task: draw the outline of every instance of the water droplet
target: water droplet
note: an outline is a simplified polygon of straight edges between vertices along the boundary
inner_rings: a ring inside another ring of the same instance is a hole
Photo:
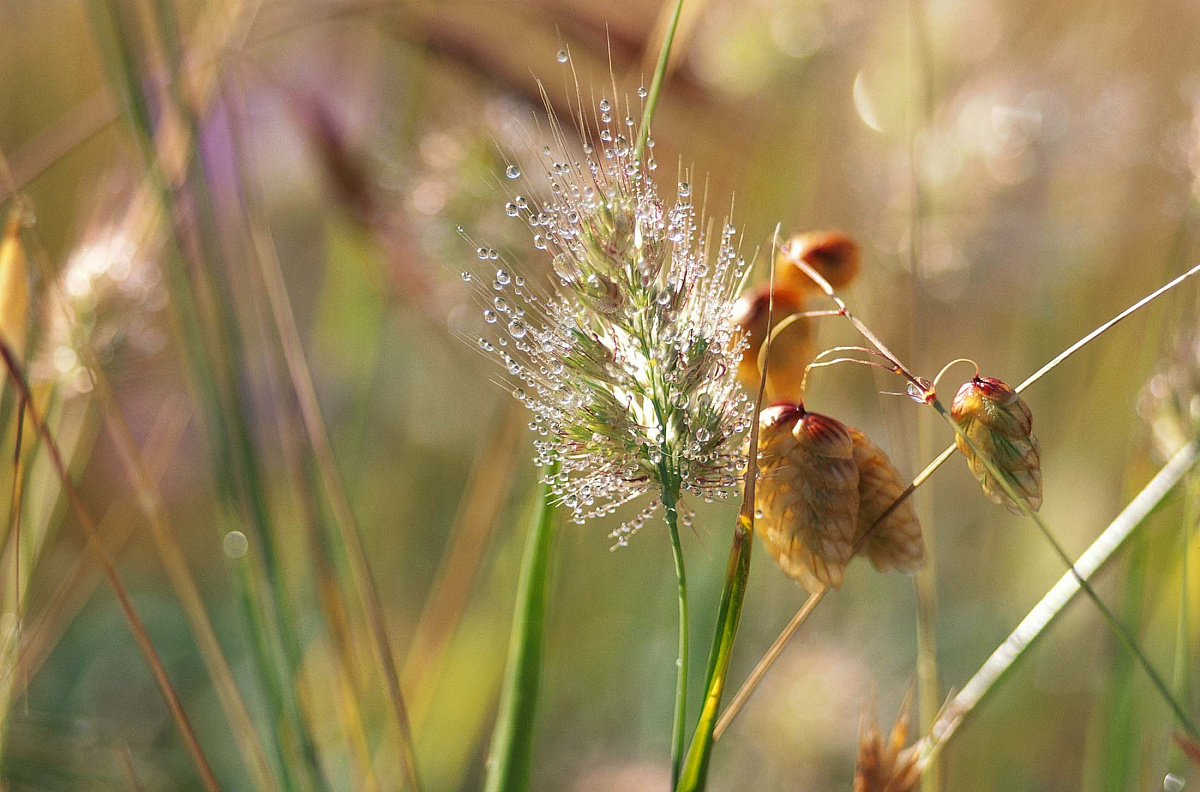
[[[463,281],[468,283],[472,281],[472,274],[466,271],[462,271],[461,276]]]
[[[496,322],[498,318],[496,312],[490,309],[485,309],[483,312],[483,317],[486,323],[492,324]]]
[[[637,90],[637,94],[639,98],[645,98],[648,96],[648,92],[645,86],[640,86]]]
[[[611,108],[610,102],[606,99],[601,99],[598,106],[601,112],[608,112]]]
[[[500,268],[496,273],[496,281],[502,285],[506,285],[511,281],[511,277],[508,271]]]
[[[1185,787],[1185,780],[1180,776],[1173,773],[1170,773],[1165,776],[1163,783],[1164,792],[1181,792]]]
[[[678,186],[678,195],[682,198],[686,198],[690,196],[691,192],[691,188],[689,183],[685,182],[680,182]]]
[[[518,319],[513,319],[508,325],[508,331],[511,336],[516,339],[523,338],[527,332],[527,327],[524,322]]]
[[[702,443],[708,442],[711,438],[711,432],[707,428],[701,427],[695,432],[696,439]]]
[[[568,62],[569,58],[569,53],[564,49],[558,51],[556,55],[556,60],[560,63],[564,63]]]
[[[923,404],[925,401],[925,397],[922,391],[913,383],[909,382],[906,387],[906,393],[912,400]]]
[[[521,175],[521,171],[516,165],[510,165],[506,168],[505,173],[506,177],[510,179],[518,179]]]
[[[505,210],[506,214],[511,217],[515,217],[519,214],[519,210],[516,204],[512,202],[506,203]]]
[[[484,247],[479,247],[476,252],[477,256],[480,260],[487,260],[488,256],[488,248]]]
[[[223,550],[229,558],[239,559],[245,556],[248,550],[248,540],[242,532],[234,530],[227,533],[224,537],[222,543]]]

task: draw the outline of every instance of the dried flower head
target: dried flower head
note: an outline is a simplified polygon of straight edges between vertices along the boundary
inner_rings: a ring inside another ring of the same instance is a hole
[[[854,792],[910,792],[916,788],[920,778],[919,750],[917,745],[905,748],[910,722],[911,692],[902,705],[890,734],[886,740],[879,730],[872,705],[864,712],[860,725],[858,754],[854,784]]]
[[[548,482],[578,523],[664,487],[679,488],[709,500],[731,494],[744,463],[740,437],[749,427],[753,408],[736,379],[745,342],[732,316],[734,296],[748,266],[735,247],[735,227],[725,222],[714,232],[693,203],[690,184],[678,182],[668,205],[652,180],[653,157],[639,158],[630,142],[637,134],[631,117],[621,121],[609,100],[601,100],[598,142],[594,146],[586,129],[581,159],[569,154],[560,129],[554,126],[557,151],[544,146],[541,173],[548,193],[542,201],[516,194],[506,206],[506,213],[529,224],[535,248],[548,251],[557,288],[549,294],[513,271],[496,250],[479,245],[477,257],[497,267],[482,285],[484,323],[501,331],[478,339],[479,347],[501,360],[516,396],[532,411],[538,463],[551,468]],[[653,505],[614,534],[620,545],[642,525]],[[513,181],[524,178],[515,164],[505,174]]]
[[[857,429],[848,426],[853,442],[853,454],[859,475],[859,498],[857,542],[904,492],[907,485],[884,452]],[[866,538],[862,549],[878,571],[893,569],[902,572],[914,572],[924,563],[924,548],[921,528],[911,498],[906,498],[897,505]]]
[[[743,384],[753,392],[757,392],[760,382],[759,360],[762,347],[768,335],[768,314],[774,317],[773,328],[786,318],[804,310],[805,294],[793,288],[777,286],[774,290],[774,304],[772,309],[770,288],[766,283],[750,289],[740,297],[734,309],[734,317],[749,343],[742,355],[737,375]],[[797,317],[772,340],[767,370],[765,398],[769,401],[779,400],[797,402],[801,397],[801,384],[806,366],[813,361],[815,353],[815,331],[812,319]]]
[[[966,435],[1006,477],[1011,486],[1031,511],[1039,510],[1042,500],[1042,486],[1039,444],[1031,432],[1032,416],[1028,407],[1012,387],[998,379],[977,376],[960,388],[952,403],[951,414]],[[967,458],[971,471],[981,483],[985,493],[993,502],[1004,505],[1013,514],[1023,513],[1018,505],[992,476],[970,446],[960,437],[956,436],[957,447]]]
[[[783,571],[811,592],[821,585],[837,589],[843,581],[846,564],[850,561],[857,527],[859,472],[854,460],[852,436],[846,427],[834,418],[806,411],[799,405],[781,404],[764,409],[760,416],[759,474],[755,497],[755,530]]]
[[[817,288],[811,279],[796,266],[796,262],[803,261],[824,277],[834,289],[843,289],[851,283],[861,267],[861,254],[858,244],[848,235],[840,231],[820,231],[795,235],[781,247],[777,260],[777,270],[781,282],[803,292],[810,292]]]

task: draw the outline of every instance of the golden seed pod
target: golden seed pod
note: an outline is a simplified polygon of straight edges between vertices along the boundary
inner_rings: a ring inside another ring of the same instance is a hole
[[[773,314],[772,329],[787,317],[804,310],[805,295],[793,288],[776,286],[774,292],[774,310],[770,312],[770,290],[768,284],[762,284],[749,290],[738,299],[733,311],[733,317],[749,341],[739,364],[738,378],[748,388],[756,393],[760,383],[760,370],[758,364],[762,347],[768,336],[768,314]],[[798,318],[781,331],[771,343],[765,397],[769,401],[783,400],[791,402],[800,401],[800,387],[805,368],[815,357],[815,329],[810,318]]]
[[[854,462],[852,437],[845,426],[833,418],[806,411],[799,405],[785,404],[769,407],[760,414],[759,474],[755,492],[756,531],[783,572],[811,592],[821,585],[839,588],[853,551],[858,509],[858,469]]]
[[[0,243],[0,334],[19,359],[23,359],[26,347],[30,312],[29,275],[29,263],[20,239],[21,213],[19,208],[11,212]]]
[[[861,267],[861,254],[858,244],[848,235],[840,231],[821,231],[795,235],[781,247],[776,263],[781,283],[804,292],[820,291],[818,286],[795,263],[802,260],[825,278],[834,289],[844,288],[852,282]]]
[[[907,485],[884,452],[857,429],[848,426],[853,442],[853,455],[859,474],[859,501],[856,541],[861,538],[903,493]],[[906,498],[897,505],[867,537],[861,549],[878,571],[895,570],[908,573],[916,571],[924,562],[924,549],[921,527],[911,498]]]
[[[1028,406],[1010,386],[995,378],[977,377],[961,386],[953,401],[950,413],[966,435],[1006,477],[1011,486],[1031,511],[1038,511],[1042,501],[1042,485],[1039,444],[1031,432],[1032,416]],[[1004,505],[1013,514],[1024,513],[987,470],[984,463],[964,440],[956,434],[957,448],[966,456],[970,470],[981,483],[985,493],[993,502]]]
[[[864,714],[860,724],[859,743],[853,792],[910,792],[917,787],[920,777],[919,751],[916,745],[905,749],[910,721],[911,693],[903,703],[889,737],[885,740],[879,729],[871,706]]]

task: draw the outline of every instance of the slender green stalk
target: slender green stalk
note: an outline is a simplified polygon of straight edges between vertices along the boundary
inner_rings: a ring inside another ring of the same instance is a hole
[[[527,538],[519,578],[505,674],[500,700],[498,717],[492,736],[484,792],[526,792],[530,786],[536,715],[540,690],[550,558],[557,522],[558,508],[548,483],[542,483]]]
[[[926,744],[925,759],[941,750],[966,719],[990,693],[1082,589],[1080,581],[1090,578],[1116,553],[1200,460],[1200,442],[1193,442],[1179,451],[1131,501],[1084,552],[1073,566],[1024,618],[944,709]]]
[[[650,133],[651,122],[654,115],[669,61],[671,49],[683,5],[683,0],[676,0],[674,8],[668,25],[647,97],[638,136],[635,152],[635,159],[642,159]]]
[[[1191,627],[1189,602],[1190,596],[1189,557],[1191,550],[1191,541],[1200,519],[1200,478],[1194,475],[1189,480],[1187,506],[1179,531],[1180,573],[1179,577],[1180,591],[1177,613],[1172,688],[1179,700],[1185,704],[1189,704],[1191,681]],[[1168,745],[1168,771],[1182,775],[1188,764],[1177,741],[1171,740]]]
[[[674,788],[676,792],[694,792],[705,789],[709,762],[715,739],[715,731],[734,641],[737,633],[749,575],[755,515],[760,423],[755,419],[750,430],[743,497],[734,532],[705,681],[705,694],[699,719],[678,782]],[[773,338],[768,334],[763,353],[760,379],[755,404],[755,416],[761,412]],[[769,291],[767,327],[774,326],[774,288]],[[768,283],[773,284],[775,272],[775,249],[772,245]],[[777,241],[779,232],[777,225],[774,236]]]
[[[737,633],[749,575],[753,524],[744,514],[739,514],[730,551],[724,587],[718,611],[717,626],[706,675],[705,694],[698,723],[678,781],[675,787],[676,792],[695,792],[705,788],[714,739],[714,730],[718,717],[734,641]]]
[[[1122,644],[1127,648],[1150,678],[1152,683],[1170,707],[1181,725],[1194,739],[1200,739],[1200,731],[1174,695],[1162,677],[1142,651],[1134,638],[1103,601],[1088,581],[1077,570],[1072,561],[1043,518],[1031,509],[1015,490],[1007,477],[963,430],[939,401],[934,397],[930,404],[953,428],[957,436],[967,444],[1022,512],[1033,520],[1085,593],[1097,608]]]
[[[165,162],[166,153],[157,150],[154,124],[138,78],[139,64],[133,49],[133,36],[115,0],[94,4],[97,33],[102,45],[111,44],[114,87],[124,100],[148,170],[148,181],[171,220],[174,246],[179,256],[166,256],[166,283],[213,450],[212,471],[225,522],[246,528],[252,552],[230,565],[257,672],[271,711],[284,716],[277,725],[278,738],[273,745],[286,788],[325,787],[325,782],[294,683],[301,663],[299,641],[275,550],[261,472],[250,430],[253,420],[246,412],[253,400],[238,390],[244,365],[228,289],[215,281],[206,264],[220,260],[214,222],[203,169],[195,156],[184,155],[181,162]],[[173,101],[194,142],[198,137],[197,121],[181,94],[179,74],[175,74]],[[184,176],[198,194],[185,199],[181,183]],[[160,27],[161,38],[170,41],[176,37]],[[111,41],[103,34],[111,26]]]
[[[677,503],[679,495],[679,485],[667,472],[664,462],[660,467],[665,483],[662,490],[662,499],[671,542],[678,588],[678,612],[679,618],[676,686],[671,747],[672,767],[672,787],[678,783],[682,763],[686,730],[687,686],[689,667],[689,624],[687,587],[683,556],[678,527]]]
[[[934,60],[924,0],[908,0],[909,91],[913,101],[910,110],[908,151],[911,182],[910,242],[909,249],[912,317],[910,349],[918,348],[914,340],[922,336],[925,313],[921,289],[924,277],[924,233],[929,202],[922,174],[920,147],[923,133],[931,120],[934,95]],[[925,731],[934,723],[941,701],[937,648],[937,569],[936,514],[928,509],[923,519],[926,553],[925,564],[914,576],[916,603],[918,725]],[[917,415],[918,459],[927,458],[933,450],[933,423],[925,412]],[[921,775],[922,792],[938,792],[942,789],[940,766],[936,761]],[[933,496],[926,492],[926,502],[931,502]]]
[[[312,375],[305,357],[276,249],[259,202],[245,173],[246,165],[240,139],[235,136],[238,182],[247,198],[247,233],[252,242],[279,343],[312,455],[311,462],[325,490],[337,529],[335,536],[349,563],[351,575],[364,609],[371,638],[385,683],[398,734],[398,753],[414,791],[421,792],[422,786],[417,767],[409,712],[402,692],[393,650],[387,633],[382,604],[356,519],[340,475],[329,434],[321,412]]]
[[[1094,778],[1097,792],[1124,792],[1137,785],[1134,774],[1143,751],[1140,738],[1141,723],[1140,698],[1137,694],[1138,670],[1130,654],[1118,647],[1113,654],[1107,676],[1099,744],[1097,752],[1099,761]],[[1154,570],[1150,557],[1150,536],[1142,534],[1131,544],[1121,585],[1121,617],[1135,621],[1142,610],[1147,578]]]

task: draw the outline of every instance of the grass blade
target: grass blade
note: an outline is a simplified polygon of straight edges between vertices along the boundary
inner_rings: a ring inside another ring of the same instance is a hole
[[[77,520],[84,531],[108,578],[135,640],[147,663],[203,784],[207,792],[218,792],[218,785],[180,700],[151,641],[145,626],[137,612],[112,559],[108,555],[94,523],[90,517],[67,469],[56,442],[32,401],[29,387],[11,348],[5,340],[0,340],[0,352],[7,370],[9,381],[15,384],[26,404],[26,409],[30,422],[42,438]]]
[[[1116,616],[1095,591],[1085,577],[1080,574],[1044,518],[1032,510],[1026,501],[1019,497],[1010,481],[973,439],[969,437],[942,404],[934,397],[930,404],[947,422],[953,429],[957,437],[963,440],[1027,518],[1032,519],[1056,553],[1068,568],[1084,592],[1100,612],[1117,638],[1129,651],[1140,665],[1162,697],[1171,708],[1179,722],[1191,737],[1200,739],[1200,730],[1169,688],[1161,675],[1141,649],[1130,630]]]
[[[550,554],[557,525],[558,507],[554,502],[549,484],[542,483],[527,538],[519,577],[504,680],[500,698],[499,711],[491,742],[484,792],[525,792],[530,786],[535,721],[540,689]]]
[[[1099,570],[1105,563],[1144,522],[1153,511],[1200,460],[1200,442],[1193,442],[1178,452],[1139,493],[1075,562],[1074,567],[1079,577],[1068,571],[1025,617],[945,708],[928,739],[926,756],[938,752],[983,700],[991,693],[1017,662],[1082,589],[1080,578],[1087,580]]]

